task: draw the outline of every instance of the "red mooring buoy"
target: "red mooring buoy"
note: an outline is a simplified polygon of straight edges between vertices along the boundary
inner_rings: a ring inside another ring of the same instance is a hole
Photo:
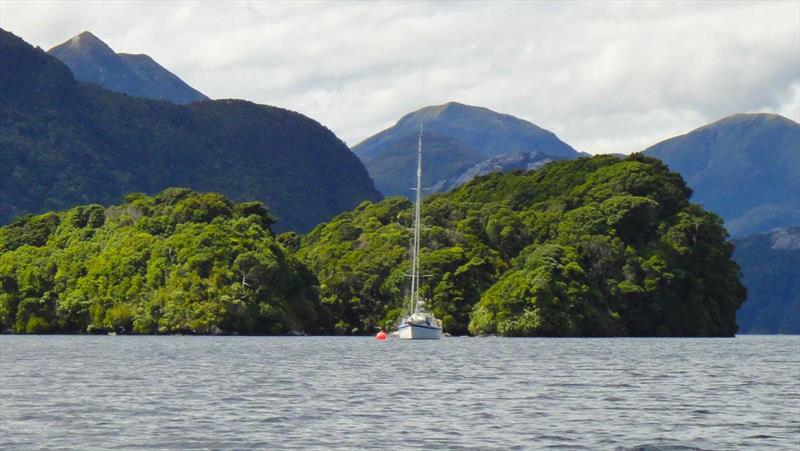
[[[378,340],[383,341],[387,339],[387,334],[383,331],[382,330],[377,333],[375,338]]]

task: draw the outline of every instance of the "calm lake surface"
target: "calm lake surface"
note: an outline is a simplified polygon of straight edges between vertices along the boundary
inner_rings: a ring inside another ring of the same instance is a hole
[[[0,449],[46,449],[299,448],[382,449],[431,448],[464,449],[796,449],[800,443],[800,336],[741,336],[734,339],[544,339],[454,338],[425,342],[377,341],[372,338],[268,337],[0,336]]]

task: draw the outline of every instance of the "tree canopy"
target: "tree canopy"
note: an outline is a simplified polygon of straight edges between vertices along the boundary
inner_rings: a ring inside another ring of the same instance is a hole
[[[210,333],[281,334],[293,331],[323,332],[324,314],[318,307],[314,278],[303,265],[286,252],[269,229],[275,219],[261,202],[234,203],[217,193],[196,193],[184,188],[172,188],[152,197],[141,194],[128,195],[124,204],[106,209],[98,205],[78,206],[65,212],[21,217],[0,230],[0,326],[18,333],[59,332]]]
[[[731,259],[732,248],[720,218],[689,202],[691,192],[679,175],[672,173],[658,160],[636,154],[626,159],[604,156],[552,163],[539,170],[526,173],[496,173],[478,179],[450,193],[430,196],[423,206],[424,237],[421,258],[422,271],[430,276],[423,280],[423,293],[428,293],[434,312],[450,333],[495,334],[512,336],[707,335],[732,336],[736,331],[735,312],[746,296],[739,279],[739,269]],[[298,255],[319,278],[320,298],[337,319],[336,330],[342,333],[365,333],[377,327],[389,327],[401,314],[411,220],[410,203],[402,198],[389,198],[377,204],[367,203],[312,230],[302,241]]]
[[[93,331],[284,334],[295,330],[310,333],[371,334],[378,328],[391,328],[403,312],[413,205],[403,197],[392,197],[376,203],[368,201],[301,236],[291,231],[275,237],[270,229],[274,219],[268,207],[258,202],[234,203],[220,195],[173,187],[155,196],[130,194],[122,205],[106,208],[90,205],[18,219],[0,230],[0,327],[18,332]],[[448,193],[432,195],[423,204],[422,293],[451,334],[496,334],[508,336],[729,336],[736,333],[735,313],[745,298],[738,267],[731,259],[732,247],[719,217],[689,202],[691,191],[680,177],[655,159],[636,154],[625,159],[603,156],[551,163],[536,171],[489,174]]]

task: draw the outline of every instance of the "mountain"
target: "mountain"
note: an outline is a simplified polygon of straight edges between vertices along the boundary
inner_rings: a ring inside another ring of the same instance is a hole
[[[486,159],[505,154],[536,151],[567,158],[577,158],[579,153],[552,133],[524,120],[484,108],[450,102],[443,105],[426,107],[404,116],[392,127],[366,139],[353,147],[353,151],[361,158],[375,182],[377,188],[385,195],[403,194],[408,196],[408,187],[413,186],[416,168],[416,140],[420,130],[420,126],[424,126],[424,151],[437,154],[430,163],[422,162],[428,187],[458,177],[471,167]],[[435,172],[433,176],[426,176],[429,171]]]
[[[730,233],[736,237],[800,223],[800,124],[778,115],[770,114],[737,114],[649,147],[643,153],[661,159],[673,170],[681,173],[694,192],[693,200],[723,217]]]
[[[145,54],[134,54],[116,53],[106,44],[90,32],[84,32],[51,49],[47,52],[65,63],[78,81],[95,83],[104,88],[138,97],[170,101],[177,104],[185,104],[209,98],[193,88]]]
[[[679,175],[669,171],[661,161],[637,154],[623,159],[607,156],[552,162],[535,171],[487,174],[451,191],[428,197],[422,207],[423,239],[420,254],[422,273],[426,274],[421,287],[435,316],[442,319],[446,331],[455,334],[522,336],[731,336],[736,332],[735,315],[745,296],[737,265],[730,259],[733,250],[719,217],[688,201],[691,193]],[[403,296],[409,266],[407,251],[411,237],[412,203],[403,197],[390,197],[378,203],[364,203],[301,237],[296,254],[318,278],[320,295],[336,320],[337,333],[373,334],[377,327],[392,327],[406,307]]]
[[[748,292],[747,300],[738,311],[737,316],[741,333],[762,334],[800,334],[800,227],[778,229],[769,233],[752,235],[748,237],[732,240],[736,247],[734,258],[743,271],[743,280]]]
[[[499,155],[482,161],[471,167],[457,177],[446,180],[441,180],[431,187],[431,191],[436,192],[445,192],[465,184],[477,177],[495,172],[526,171],[537,169],[552,161],[564,160],[566,158],[562,156],[554,156],[535,151],[530,152],[522,152]]]
[[[376,189],[386,196],[393,195],[411,196],[410,188],[416,185],[418,134],[409,134],[387,144],[381,151],[371,156],[363,156],[362,161],[375,182]],[[455,174],[460,174],[484,160],[485,156],[476,150],[468,147],[458,140],[435,132],[425,132],[424,137],[423,168],[423,186],[431,187],[450,178]]]
[[[298,113],[238,100],[201,101],[184,106],[128,96],[75,80],[67,65],[0,29],[0,162],[0,223],[6,223],[16,216],[89,203],[113,204],[130,192],[156,193],[172,185],[222,193],[236,201],[255,199],[265,202],[280,219],[275,229],[304,231],[364,201],[381,198],[360,161],[329,129]]]

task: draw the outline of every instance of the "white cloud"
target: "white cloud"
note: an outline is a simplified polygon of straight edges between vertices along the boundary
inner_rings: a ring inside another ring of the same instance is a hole
[[[594,152],[630,152],[735,112],[768,110],[800,120],[800,2],[721,3],[637,3],[457,2],[425,3],[413,2],[293,3],[259,2],[93,2],[20,2],[0,1],[0,26],[46,49],[88,28],[117,51],[147,53],[195,87],[214,98],[241,98],[300,111],[324,123],[351,145],[395,122],[400,116],[420,107],[455,100],[513,114],[549,129],[580,150]]]
[[[775,98],[770,104],[763,107],[760,111],[776,113],[790,118],[797,122],[800,122],[800,80],[794,82],[780,95]],[[773,105],[776,103],[780,104],[776,109]]]

